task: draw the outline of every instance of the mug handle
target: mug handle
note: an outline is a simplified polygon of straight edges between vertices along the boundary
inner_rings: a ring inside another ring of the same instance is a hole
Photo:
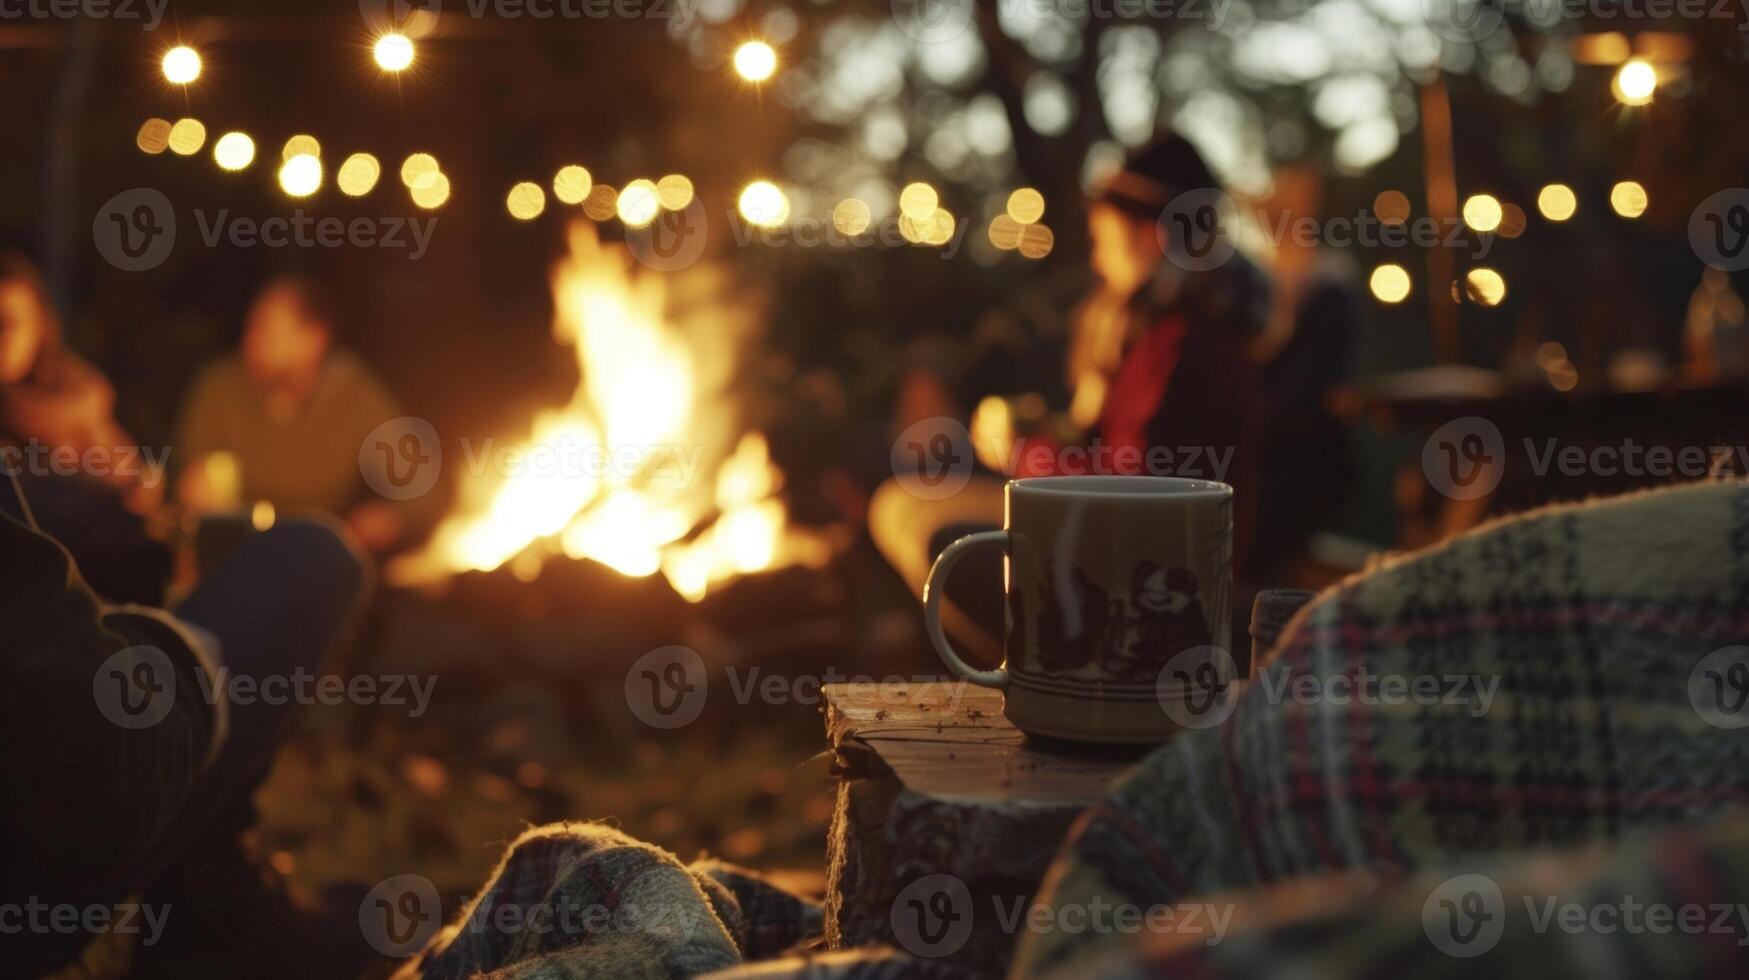
[[[1002,668],[980,671],[968,666],[952,648],[944,633],[940,620],[941,589],[953,568],[964,555],[981,546],[1007,547],[1009,535],[1007,530],[991,530],[964,536],[951,543],[936,559],[928,574],[924,589],[924,613],[926,626],[933,648],[951,671],[973,684],[1002,690],[1008,683],[1008,672]]]

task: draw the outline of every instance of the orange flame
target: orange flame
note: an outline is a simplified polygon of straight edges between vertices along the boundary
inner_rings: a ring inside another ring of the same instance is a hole
[[[463,506],[440,525],[427,548],[390,571],[400,581],[417,581],[468,570],[492,570],[536,548],[594,560],[630,577],[664,574],[676,591],[693,602],[738,575],[795,563],[817,567],[831,556],[824,539],[789,526],[781,498],[782,472],[772,464],[762,433],[736,432],[726,389],[736,352],[726,304],[714,304],[702,329],[686,330],[666,318],[666,280],[652,273],[635,274],[624,249],[602,245],[592,225],[579,221],[570,232],[570,252],[554,272],[555,339],[573,347],[582,379],[568,406],[538,416],[518,458],[591,458],[604,464],[590,467],[526,466],[485,476],[463,489]]]

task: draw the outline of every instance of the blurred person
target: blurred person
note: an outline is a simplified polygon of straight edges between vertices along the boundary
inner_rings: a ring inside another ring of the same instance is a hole
[[[987,398],[971,422],[972,440],[982,462],[1005,477],[1145,472],[1149,449],[1169,450],[1176,469],[1156,475],[1219,480],[1235,486],[1235,573],[1238,577],[1254,529],[1265,413],[1260,370],[1247,351],[1263,331],[1270,301],[1267,277],[1240,253],[1209,269],[1190,269],[1167,258],[1173,229],[1162,216],[1179,195],[1221,186],[1193,145],[1170,133],[1131,154],[1121,169],[1102,183],[1088,206],[1089,262],[1098,284],[1074,312],[1065,373],[1071,400],[1066,412],[1040,415],[1020,401]],[[935,554],[961,534],[1002,524],[1001,480],[980,475],[947,500],[921,500],[896,479],[878,489],[870,504],[870,532],[880,550],[919,595]],[[1001,651],[999,556],[978,552],[947,587],[942,620],[962,643],[986,655]],[[1048,467],[1033,466],[1036,445],[1050,448]],[[1013,424],[1015,419],[1037,418],[1024,432]]]
[[[288,520],[240,542],[175,611],[139,605],[112,605],[90,590],[74,557],[39,527],[14,479],[0,475],[0,622],[5,623],[0,662],[0,905],[52,918],[53,927],[14,920],[6,931],[5,974],[35,977],[75,962],[104,928],[90,926],[94,909],[115,928],[106,944],[136,929],[132,976],[340,976],[361,962],[353,910],[338,918],[304,911],[263,881],[269,871],[245,851],[244,835],[255,821],[251,795],[267,769],[296,699],[270,696],[272,680],[316,675],[359,609],[370,584],[368,568],[346,529],[313,520]],[[66,909],[76,910],[79,927],[65,928]],[[248,680],[261,697],[226,682]]]
[[[92,588],[112,601],[159,603],[171,575],[171,550],[148,534],[145,518],[161,501],[167,450],[154,452],[142,446],[115,420],[113,388],[104,375],[66,346],[59,321],[38,271],[23,255],[0,254],[0,465],[17,479],[40,524],[76,555]]]
[[[266,500],[281,512],[318,511],[341,516],[371,552],[380,553],[405,542],[408,533],[406,509],[371,494],[358,466],[359,446],[375,427],[402,414],[388,387],[363,360],[336,342],[337,320],[323,292],[309,279],[288,276],[274,279],[263,288],[248,311],[239,351],[203,368],[194,381],[184,404],[177,445],[182,466],[177,484],[178,499],[196,514],[228,511]]]
[[[1259,203],[1258,216],[1267,223],[1273,249],[1268,262],[1273,296],[1267,328],[1252,347],[1253,358],[1262,363],[1266,408],[1256,532],[1246,561],[1256,581],[1271,586],[1293,585],[1293,564],[1304,558],[1310,537],[1326,523],[1353,487],[1355,464],[1343,425],[1329,404],[1333,391],[1346,379],[1360,312],[1358,267],[1346,255],[1321,244],[1324,235],[1306,236],[1295,231],[1307,221],[1323,220],[1324,174],[1314,163],[1279,166],[1273,173],[1270,193]]]

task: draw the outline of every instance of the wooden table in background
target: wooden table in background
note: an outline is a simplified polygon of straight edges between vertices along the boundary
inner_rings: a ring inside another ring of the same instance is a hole
[[[894,934],[893,905],[904,887],[928,875],[950,874],[964,882],[974,902],[973,933],[965,946],[947,958],[985,974],[1005,971],[1015,937],[997,927],[994,901],[1006,912],[1014,902],[1029,902],[1076,816],[1103,797],[1113,781],[1139,757],[1137,753],[1043,743],[1024,736],[1003,717],[1001,693],[957,682],[919,682],[907,684],[835,684],[824,687],[827,733],[841,781],[828,851],[827,940],[832,949],[883,943],[905,948],[904,937]]]

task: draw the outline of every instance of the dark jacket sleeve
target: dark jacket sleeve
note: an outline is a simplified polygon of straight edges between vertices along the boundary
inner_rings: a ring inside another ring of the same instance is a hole
[[[222,716],[205,693],[211,685],[210,663],[176,621],[156,610],[107,611],[81,579],[66,549],[34,528],[10,478],[0,481],[0,598],[0,788],[0,902],[111,904],[144,884],[141,871],[195,785],[222,733]],[[7,943],[31,967],[65,962],[89,937],[34,934],[27,930]],[[159,692],[148,697],[138,681]],[[147,704],[136,716],[126,711]]]

